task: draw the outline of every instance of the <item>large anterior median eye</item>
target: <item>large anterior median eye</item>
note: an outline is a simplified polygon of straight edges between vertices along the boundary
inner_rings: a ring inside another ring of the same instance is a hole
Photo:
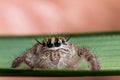
[[[54,43],[55,47],[59,47],[61,44],[62,43],[56,42]]]
[[[49,42],[48,40],[47,45],[48,49],[49,48],[53,47],[53,45],[50,40]]]
[[[61,44],[59,40],[57,38],[54,43],[55,47],[59,47]]]

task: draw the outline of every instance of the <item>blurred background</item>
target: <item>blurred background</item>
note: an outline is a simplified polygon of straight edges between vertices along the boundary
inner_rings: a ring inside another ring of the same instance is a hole
[[[78,33],[92,32],[111,31],[120,30],[120,0],[0,0],[0,36],[17,35],[17,36],[22,35],[33,35],[55,33]],[[105,79],[107,80],[120,79],[120,77],[118,76],[113,76],[115,77],[109,76],[105,77],[89,77],[75,78],[76,80],[83,79],[95,80],[96,79]],[[32,78],[8,77],[1,77],[0,80],[7,80],[8,78],[12,80],[14,79],[18,80],[22,79],[23,80],[28,80],[26,79],[33,80],[37,80],[39,79],[43,80],[47,80],[48,78]],[[70,79],[72,80],[74,78],[49,78],[49,79],[54,80],[63,80]]]
[[[49,33],[61,33],[65,32],[69,33],[74,32],[90,32],[105,31],[116,30],[120,29],[120,0],[63,0],[65,1],[61,0],[0,0],[0,35],[25,35]]]

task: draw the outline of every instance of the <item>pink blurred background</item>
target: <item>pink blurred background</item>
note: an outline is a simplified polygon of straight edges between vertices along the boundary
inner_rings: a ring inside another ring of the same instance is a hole
[[[105,31],[116,30],[120,29],[120,4],[120,0],[63,0],[65,1],[61,0],[0,0],[0,35],[27,35],[34,34],[49,33],[76,32],[82,32]]]
[[[35,35],[49,33],[62,33],[66,32],[66,33],[85,32],[90,32],[107,31],[120,30],[120,0],[0,0],[0,36],[11,35]],[[19,77],[1,77],[0,80],[14,80],[12,79],[18,80],[22,79],[23,80],[28,80],[26,79],[33,80],[40,80],[38,79],[45,80],[49,79],[54,80],[65,80],[70,79],[68,80],[73,80],[73,78],[65,78],[66,77],[60,78],[37,78]],[[81,79],[88,80],[86,79],[93,80],[100,79],[105,80],[103,79],[107,80],[120,79],[120,76],[109,76],[105,77],[74,77],[74,79],[78,80]]]

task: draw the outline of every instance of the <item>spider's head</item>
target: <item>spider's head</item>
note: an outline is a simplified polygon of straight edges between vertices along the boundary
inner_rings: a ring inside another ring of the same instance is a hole
[[[39,42],[36,38],[35,40],[40,44],[49,48],[56,47],[58,47],[62,45],[66,45],[69,40],[71,37],[71,36],[67,38],[62,37],[58,37],[46,38],[41,42],[43,43]]]

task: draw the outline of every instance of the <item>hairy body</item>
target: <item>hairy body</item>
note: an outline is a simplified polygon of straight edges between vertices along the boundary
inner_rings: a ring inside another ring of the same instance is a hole
[[[73,44],[67,42],[67,40],[63,37],[56,37],[58,38],[54,38],[44,39],[42,43],[39,42],[30,49],[25,52],[20,56],[15,59],[12,64],[12,68],[15,68],[19,66],[20,64],[20,63],[24,62],[26,64],[31,68],[36,68],[53,69],[57,69],[72,68],[76,68],[82,59],[85,58],[88,63],[91,70],[99,70],[100,68],[97,58],[86,48],[81,48]],[[59,46],[58,44],[59,42]],[[51,43],[48,43],[49,42]]]

